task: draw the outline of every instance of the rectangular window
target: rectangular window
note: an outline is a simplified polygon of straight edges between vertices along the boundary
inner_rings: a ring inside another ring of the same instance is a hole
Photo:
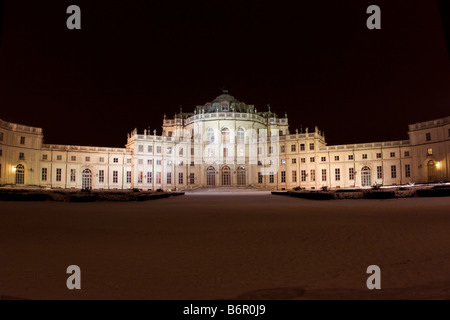
[[[113,171],[113,183],[118,183],[118,171]]]
[[[376,157],[377,159],[381,159],[382,157],[382,153],[376,153]]]
[[[23,137],[20,137],[20,144],[23,144],[21,145],[25,144],[25,137],[21,136]]]
[[[411,176],[410,165],[411,164],[406,164],[405,167],[405,177],[409,177]]]
[[[275,173],[271,172],[269,174],[269,183],[274,183],[274,174]]]
[[[138,152],[143,152],[143,145],[139,145],[138,148]]]
[[[273,146],[269,146],[268,153],[271,154],[273,153]]]
[[[285,164],[286,163],[285,159],[281,159],[281,164]]]
[[[104,170],[99,170],[99,183],[104,183]]]
[[[90,162],[90,157],[88,156],[86,156],[85,159],[86,162]]]
[[[195,182],[195,177],[194,173],[190,173],[190,184],[194,184]]]
[[[260,166],[262,165],[262,161],[260,160],[259,159],[257,163],[259,167]]]
[[[70,180],[71,182],[75,182],[76,180],[76,171],[75,169],[71,169],[70,174]]]
[[[260,147],[258,147],[257,152],[258,155],[261,154],[262,150],[262,148]]]
[[[354,180],[354,168],[349,168],[349,180]]]
[[[315,173],[315,169],[311,169],[310,172],[310,177],[311,181],[315,182],[314,181],[316,180]]]
[[[152,153],[153,151],[152,145],[149,145],[148,148],[148,153]]]
[[[194,148],[191,148],[191,155],[194,155]]]
[[[118,163],[118,158],[113,158],[113,162],[116,163]]]
[[[104,157],[99,157],[99,162],[103,163],[104,161]]]
[[[56,171],[56,181],[61,181],[62,175],[62,170],[61,168],[57,168]]]
[[[409,157],[410,156],[410,152],[409,151],[405,151],[404,153],[404,157]]]
[[[156,151],[157,153],[161,153],[161,146],[157,146],[157,150]]]
[[[49,159],[48,158],[48,156],[49,155],[46,154],[42,155],[42,159],[45,160]]]
[[[263,182],[263,176],[261,172],[258,172],[258,184],[262,184]]]
[[[2,156],[2,149],[0,149],[0,156]]]
[[[352,155],[348,155],[348,160],[353,160],[354,158],[354,156]]]
[[[171,184],[172,182],[172,177],[171,172],[167,172],[167,184]]]
[[[426,133],[426,141],[431,141],[431,133]]]
[[[178,177],[178,182],[179,184],[183,184],[183,173],[181,172],[179,172]]]
[[[305,144],[300,144],[300,151],[305,151]]]
[[[362,154],[362,159],[367,159],[367,154]]]
[[[183,156],[183,148],[180,148],[179,151],[179,156]]]
[[[153,163],[152,159],[148,159],[147,162],[148,165],[152,165]]]
[[[396,178],[396,165],[392,165],[391,168],[391,178]]]
[[[297,145],[293,144],[291,146],[291,152],[295,152],[296,150],[296,146]]]
[[[62,155],[57,155],[57,160],[60,161],[62,160]]]
[[[390,158],[395,157],[395,152],[390,152],[390,157],[392,157]]]
[[[296,158],[292,158],[291,162],[292,160],[292,164],[296,164]]]
[[[166,148],[167,154],[172,154],[172,147],[168,147]]]
[[[324,162],[326,161],[326,157],[321,157],[321,161]]]
[[[274,160],[270,160],[268,161],[269,165],[273,165],[274,164]]]
[[[126,183],[131,183],[131,171],[127,171],[126,174]]]
[[[156,182],[157,184],[161,184],[162,176],[161,172],[157,172],[156,175]]]
[[[131,164],[131,158],[127,158],[126,160],[127,164]]]
[[[138,159],[138,164],[143,164],[143,159]]]
[[[0,132],[0,141],[3,141],[4,135],[4,133],[2,132]],[[450,133],[450,130],[449,131]]]
[[[42,172],[41,179],[43,181],[47,181],[47,168],[42,168]]]
[[[314,157],[310,157],[310,162],[315,162],[315,158]]]
[[[223,148],[223,157],[228,157],[228,148]]]
[[[297,182],[297,172],[298,171],[294,170],[292,172],[292,182]]]
[[[334,160],[337,161],[339,161],[339,156],[334,156]]]
[[[138,172],[138,183],[143,183],[143,172]]]
[[[335,168],[335,181],[340,181],[340,168]]]
[[[310,143],[309,148],[310,150],[314,150],[314,143]]]
[[[306,158],[301,158],[301,163],[305,163],[306,162]]]
[[[147,172],[147,184],[151,184],[152,182],[152,172]]]
[[[285,152],[285,146],[284,145],[280,147],[280,152],[283,153]]]
[[[382,166],[377,166],[377,179],[382,179],[383,177],[383,175]]]
[[[428,148],[427,150],[427,154],[430,155],[434,154],[433,153],[432,148]]]
[[[281,171],[281,181],[282,183],[286,182],[286,172],[285,171]]]
[[[156,165],[161,165],[161,160],[157,160],[156,163]]]
[[[24,160],[25,158],[24,154],[25,153],[21,152],[19,154],[19,160]]]
[[[326,169],[322,169],[322,181],[326,181],[327,180],[327,176]]]
[[[171,166],[172,165],[172,161],[170,160],[169,160],[165,163],[167,163],[167,166]]]
[[[301,181],[304,182],[306,181],[306,170],[301,170]]]
[[[71,161],[76,161],[76,156],[71,156]]]

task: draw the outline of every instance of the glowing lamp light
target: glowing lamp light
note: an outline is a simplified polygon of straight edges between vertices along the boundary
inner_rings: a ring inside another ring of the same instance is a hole
[[[12,168],[13,173],[14,172],[16,171],[16,167],[14,165]]]
[[[436,165],[437,168],[441,167],[440,166],[440,162],[437,162]]]

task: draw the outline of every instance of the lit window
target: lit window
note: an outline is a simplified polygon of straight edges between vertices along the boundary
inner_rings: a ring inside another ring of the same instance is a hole
[[[433,148],[428,148],[427,150],[427,154],[430,155],[432,155],[433,154],[432,149]]]

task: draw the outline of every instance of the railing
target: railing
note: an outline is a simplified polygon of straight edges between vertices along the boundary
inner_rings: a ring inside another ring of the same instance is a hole
[[[71,151],[77,151],[84,152],[82,151],[96,152],[109,152],[124,153],[128,154],[132,153],[132,150],[124,148],[100,147],[82,146],[64,145],[60,145],[44,144],[42,147],[43,150],[50,150]]]
[[[348,150],[372,148],[390,147],[405,146],[409,146],[410,144],[409,140],[401,140],[397,141],[379,142],[378,142],[359,144],[338,145],[332,146],[324,146],[319,148],[320,151],[344,150]]]
[[[409,125],[409,131],[413,131],[423,129],[440,126],[450,123],[450,116],[443,118],[429,121],[412,124]]]
[[[0,126],[6,129],[14,131],[18,131],[28,133],[38,134],[42,134],[43,131],[42,128],[32,127],[14,123],[7,122],[3,120],[0,119]]]

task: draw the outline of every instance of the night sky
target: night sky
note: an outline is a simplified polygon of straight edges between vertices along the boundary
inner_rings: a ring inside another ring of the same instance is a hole
[[[267,105],[280,116],[288,113],[291,133],[300,127],[313,129],[316,125],[325,132],[328,144],[339,144],[407,139],[407,124],[450,116],[450,65],[438,1],[363,1],[190,1],[60,1],[6,1],[4,6],[0,53],[0,119],[44,128],[45,143],[124,147],[127,133],[136,128],[140,131],[149,127],[160,132],[164,112],[170,118],[182,105],[183,111],[192,112],[195,106],[211,101],[225,89],[238,100],[255,105],[259,112],[265,110]],[[66,26],[66,9],[71,3],[81,7],[81,30],[68,30]],[[367,8],[371,3],[381,7],[381,30],[368,30],[366,26]]]

